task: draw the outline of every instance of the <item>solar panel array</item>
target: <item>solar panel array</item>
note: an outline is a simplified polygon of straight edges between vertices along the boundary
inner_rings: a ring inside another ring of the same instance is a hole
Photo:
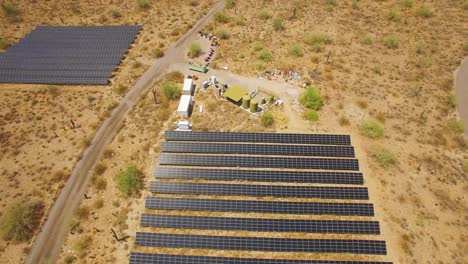
[[[0,54],[0,83],[65,84],[93,84],[104,85],[108,83],[114,70],[120,63],[127,50],[134,40],[141,28],[140,26],[39,26],[14,45],[6,50],[6,52]]]
[[[338,135],[251,133],[194,132],[168,131],[165,135],[166,142],[162,144],[157,167],[153,173],[157,180],[150,183],[150,191],[154,196],[147,197],[145,203],[146,213],[142,215],[140,224],[145,229],[157,228],[158,233],[146,232],[137,232],[135,244],[139,248],[171,248],[180,252],[191,252],[186,249],[223,250],[223,257],[203,256],[193,256],[185,254],[159,254],[132,252],[130,259],[131,264],[150,263],[204,263],[315,264],[378,264],[391,262],[367,261],[303,260],[271,259],[264,253],[261,258],[257,253],[251,258],[237,258],[225,253],[231,251],[283,252],[306,252],[322,254],[356,254],[380,256],[386,255],[386,241],[375,239],[380,233],[379,222],[370,220],[374,215],[373,204],[366,202],[369,198],[367,187],[363,186],[363,178],[349,135]],[[300,239],[287,237],[286,233],[309,233],[339,236],[345,238],[321,239]],[[247,232],[240,236],[222,236],[216,231]],[[275,233],[274,238],[265,236],[266,233]],[[181,234],[181,230],[189,230],[189,234]],[[266,232],[261,236],[257,232]],[[172,233],[175,229],[180,231]]]

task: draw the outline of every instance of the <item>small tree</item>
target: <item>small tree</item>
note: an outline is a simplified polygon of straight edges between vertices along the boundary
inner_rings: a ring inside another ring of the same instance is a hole
[[[163,95],[170,100],[177,99],[181,96],[181,90],[179,86],[175,83],[171,81],[168,81],[161,84],[161,90]]]
[[[200,44],[196,42],[195,42],[190,45],[188,55],[190,58],[194,58],[199,57],[202,51]]]
[[[135,165],[129,165],[125,171],[121,171],[115,176],[114,180],[116,181],[118,189],[126,195],[131,196],[139,193],[143,186],[143,183],[142,174],[137,168]]]
[[[3,239],[7,240],[26,241],[30,239],[39,225],[41,219],[43,214],[43,204],[39,202],[20,202],[13,205],[7,209],[0,222],[0,234]]]
[[[301,96],[299,100],[302,105],[307,108],[312,109],[317,111],[321,109],[322,105],[322,99],[320,94],[318,90],[313,86],[309,86],[308,88],[307,86],[305,93]]]
[[[273,113],[268,112],[264,114],[261,117],[261,122],[264,127],[270,127],[272,126],[274,122],[274,118],[272,114]]]

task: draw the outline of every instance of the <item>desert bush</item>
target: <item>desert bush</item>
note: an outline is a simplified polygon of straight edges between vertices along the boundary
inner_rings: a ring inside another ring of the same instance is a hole
[[[465,0],[462,5],[463,9],[468,10],[468,0]]]
[[[93,207],[97,209],[99,209],[103,207],[104,205],[104,200],[103,198],[99,198],[95,200],[93,204]]]
[[[396,9],[393,8],[389,10],[387,14],[387,18],[390,20],[397,22],[401,21],[399,20],[401,19],[400,14]]]
[[[7,17],[13,18],[18,16],[19,15],[19,11],[17,7],[14,4],[10,3],[6,3],[6,2],[1,4],[1,7],[4,15]]]
[[[365,35],[362,40],[362,43],[366,45],[371,45],[373,44],[373,40],[371,35]]]
[[[183,83],[184,79],[184,74],[182,72],[178,71],[172,71],[164,76],[164,80],[173,82],[178,83]]]
[[[407,8],[411,8],[412,7],[414,3],[413,0],[403,0],[402,3],[403,6]]]
[[[189,5],[194,7],[199,5],[199,1],[197,0],[190,0],[189,4],[191,4]]]
[[[267,20],[271,18],[271,14],[266,10],[261,10],[259,14],[258,15],[259,18],[263,20]]]
[[[272,126],[274,122],[274,118],[272,113],[268,112],[264,114],[261,117],[261,122],[264,127],[270,127]]]
[[[227,23],[229,22],[229,18],[226,13],[222,11],[219,11],[215,13],[214,17],[216,22],[223,23]]]
[[[295,44],[290,48],[289,53],[289,54],[295,57],[303,57],[304,53],[302,48],[299,44]]]
[[[265,62],[269,62],[272,61],[273,57],[272,53],[269,51],[265,49],[261,50],[261,51],[257,53],[257,59],[261,60]]]
[[[94,169],[94,173],[98,175],[102,175],[107,169],[107,165],[104,163],[101,162],[97,164],[96,165]]]
[[[331,44],[332,42],[332,38],[325,33],[321,32],[313,32],[315,33],[308,34],[304,36],[304,42],[307,44],[312,46],[318,44]]]
[[[454,108],[456,108],[457,104],[458,104],[457,99],[458,98],[454,95],[449,95],[447,98],[447,102],[449,106],[449,107]]]
[[[359,9],[360,8],[359,3],[357,0],[353,0],[352,3],[352,8],[355,9]]]
[[[78,219],[83,220],[89,219],[88,218],[90,214],[90,210],[89,207],[85,205],[80,205],[75,211],[75,215]]]
[[[153,53],[153,57],[158,58],[159,58],[163,57],[165,53],[164,52],[161,48],[155,48],[152,53]]]
[[[427,57],[421,57],[419,58],[418,58],[415,65],[417,66],[415,67],[422,68],[426,68],[430,67],[432,63],[430,59]]]
[[[195,58],[201,55],[202,49],[199,43],[195,42],[190,45],[188,55],[191,58]]]
[[[112,10],[111,12],[111,16],[115,19],[120,18],[122,16],[120,12],[121,11],[116,10]]]
[[[314,122],[318,121],[319,117],[319,115],[316,110],[311,109],[313,110],[308,110],[305,114],[305,118],[310,121]]]
[[[379,139],[383,137],[384,135],[384,126],[380,122],[371,120],[366,120],[361,123],[361,124],[359,128],[362,135],[372,139]]]
[[[125,94],[128,88],[127,86],[122,84],[118,84],[115,88],[115,92],[119,95],[121,95]]]
[[[149,0],[137,0],[137,7],[138,9],[143,11],[144,10],[148,10],[150,8],[150,4]]]
[[[229,32],[223,29],[222,29],[217,32],[217,36],[221,39],[229,39],[230,37],[230,36]]]
[[[167,98],[171,100],[178,99],[181,95],[182,92],[180,87],[175,83],[170,81],[168,81],[161,84],[161,90],[163,95]]]
[[[452,120],[451,121],[451,126],[454,131],[458,133],[463,133],[464,131],[464,122],[461,120],[454,119]]]
[[[226,9],[230,9],[234,7],[236,3],[235,4],[235,0],[226,0],[225,3],[225,7]]]
[[[47,88],[48,93],[54,97],[58,96],[60,93],[60,91],[59,91],[57,86],[49,85]]]
[[[335,0],[326,0],[325,3],[326,5],[331,6],[337,6],[337,1]]]
[[[419,54],[426,54],[427,52],[427,45],[423,43],[420,42],[416,44],[416,53]]]
[[[261,71],[266,69],[268,65],[266,62],[260,61],[261,62],[257,62],[255,66],[256,70]]]
[[[350,125],[350,123],[349,119],[344,116],[341,116],[338,120],[339,124],[342,126],[346,126]]]
[[[463,161],[462,168],[464,172],[468,172],[468,160],[464,160],[466,161]]]
[[[463,46],[464,51],[468,51],[468,42],[465,42]]]
[[[258,52],[259,51],[263,50],[264,48],[263,44],[260,42],[255,42],[253,48],[253,50]]]
[[[428,18],[432,16],[433,15],[433,11],[428,7],[424,5],[421,5],[416,11],[416,15],[419,17]]]
[[[371,150],[370,154],[373,159],[379,163],[382,167],[386,168],[397,163],[397,159],[395,155],[390,151],[389,150],[382,147],[378,148],[376,148],[372,150]]]
[[[8,42],[4,41],[6,40],[0,39],[0,50],[4,50],[8,48],[9,46]]]
[[[284,30],[283,20],[279,19],[275,19],[273,22],[273,27],[276,31],[283,30]]]
[[[92,237],[88,235],[87,235],[80,238],[73,242],[72,247],[76,252],[78,254],[79,258],[84,258],[86,255],[86,250],[91,247],[92,241]]]
[[[73,262],[77,259],[73,256],[71,255],[69,255],[65,257],[64,261],[66,264],[70,264],[75,263]]]
[[[359,100],[356,102],[357,104],[360,108],[364,109],[368,107],[368,102],[365,100]]]
[[[43,210],[44,206],[41,202],[18,202],[9,207],[4,213],[1,219],[0,224],[0,236],[5,240],[27,241],[32,237],[35,231],[38,227],[43,214]]]
[[[122,171],[119,172],[114,178],[115,181],[119,190],[128,196],[131,196],[139,193],[143,186],[143,182],[142,173],[139,171],[135,165],[129,165],[126,170]]]
[[[392,34],[391,34],[384,37],[383,42],[386,47],[390,49],[395,49],[399,47],[399,39],[396,35]]]
[[[317,111],[321,109],[323,102],[320,94],[316,87],[312,86],[309,86],[301,96],[299,100],[302,105],[307,108],[312,109]]]
[[[246,21],[244,17],[240,16],[238,17],[236,17],[235,22],[236,25],[239,26],[244,26],[246,25]]]

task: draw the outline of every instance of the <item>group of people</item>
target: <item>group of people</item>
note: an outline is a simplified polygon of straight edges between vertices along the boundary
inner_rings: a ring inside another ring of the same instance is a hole
[[[204,37],[211,41],[211,46],[209,51],[205,59],[205,63],[206,62],[208,66],[209,64],[213,58],[215,51],[215,47],[219,46],[219,44],[218,40],[216,36],[210,33],[200,31],[199,33],[201,37]]]

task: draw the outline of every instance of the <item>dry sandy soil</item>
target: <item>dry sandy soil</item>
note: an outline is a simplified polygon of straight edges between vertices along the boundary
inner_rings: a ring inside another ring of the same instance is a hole
[[[0,17],[1,27],[1,39],[12,45],[38,25],[129,25],[138,24],[144,26],[109,86],[61,86],[0,84],[0,143],[2,151],[0,158],[2,176],[0,194],[0,217],[12,203],[25,200],[38,200],[44,202],[45,216],[84,148],[90,141],[94,132],[129,87],[133,85],[149,65],[157,59],[167,46],[181,35],[208,10],[212,2],[206,1],[196,6],[184,0],[151,2],[149,10],[139,10],[136,5],[136,1],[108,1],[104,0],[95,2],[63,1],[15,1],[19,14],[16,18],[6,17],[3,12]],[[20,263],[29,250],[30,242],[9,242],[1,240],[0,245],[0,263]]]

